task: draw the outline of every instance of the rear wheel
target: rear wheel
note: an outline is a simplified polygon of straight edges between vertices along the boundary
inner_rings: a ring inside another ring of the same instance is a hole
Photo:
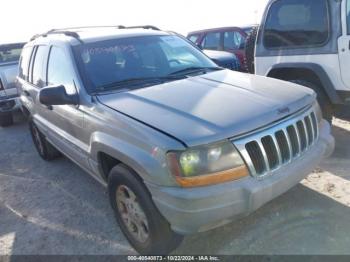
[[[323,117],[325,119],[330,123],[332,123],[332,119],[334,114],[334,109],[329,99],[322,88],[321,88],[317,85],[311,82],[306,81],[297,79],[298,80],[288,80],[291,82],[308,87],[314,90],[317,95],[317,99],[322,111]]]
[[[150,194],[136,173],[123,164],[119,164],[111,170],[108,179],[108,187],[110,202],[121,229],[132,246],[141,254],[168,254],[178,246],[181,242],[183,237],[172,231],[168,222],[159,212],[153,202]]]
[[[30,131],[35,147],[41,158],[47,161],[50,161],[62,155],[61,154],[61,153],[48,142],[43,134],[42,134],[33,121],[30,121],[29,124]]]
[[[5,127],[13,125],[13,116],[11,112],[8,112],[4,113],[0,113],[0,125],[1,127]]]

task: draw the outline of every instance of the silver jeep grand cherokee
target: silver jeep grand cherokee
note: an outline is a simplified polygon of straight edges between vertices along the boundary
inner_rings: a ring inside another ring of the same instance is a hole
[[[29,116],[31,133],[37,150],[43,159],[51,160],[63,153],[102,183],[108,186],[110,202],[122,231],[133,247],[141,254],[166,254],[179,245],[183,235],[209,230],[229,222],[256,209],[294,186],[315,168],[323,157],[330,155],[334,147],[334,140],[330,133],[330,125],[323,119],[313,91],[298,85],[277,80],[230,71],[218,67],[191,43],[171,33],[167,33],[150,26],[131,28],[119,26],[107,28],[79,28],[56,30],[34,37],[24,48],[20,67],[23,72],[19,80],[23,112]]]

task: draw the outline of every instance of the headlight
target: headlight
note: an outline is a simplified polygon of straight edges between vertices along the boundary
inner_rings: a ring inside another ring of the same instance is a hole
[[[191,186],[201,186],[211,184],[215,184],[237,179],[248,175],[248,172],[240,155],[231,142],[226,141],[220,143],[192,148],[185,151],[178,152],[169,152],[167,155],[169,165],[171,172],[175,177],[177,181],[180,185],[188,187]]]

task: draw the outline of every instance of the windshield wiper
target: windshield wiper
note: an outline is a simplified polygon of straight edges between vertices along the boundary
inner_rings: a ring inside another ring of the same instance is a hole
[[[189,67],[171,73],[170,76],[185,74],[190,74],[202,72],[206,73],[210,71],[216,71],[224,69],[220,67]]]
[[[95,91],[107,91],[113,89],[117,89],[121,87],[129,87],[137,85],[145,86],[143,85],[147,84],[162,83],[170,81],[178,80],[184,77],[174,76],[172,76],[168,75],[170,76],[154,77],[133,78],[132,78],[114,82],[106,84],[107,85],[98,86]]]

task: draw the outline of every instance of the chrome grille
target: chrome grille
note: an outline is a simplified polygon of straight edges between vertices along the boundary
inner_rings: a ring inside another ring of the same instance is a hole
[[[318,127],[315,113],[310,109],[296,117],[285,121],[273,127],[237,140],[233,141],[234,144],[240,152],[246,163],[252,175],[258,177],[263,177],[270,171],[277,169],[283,165],[289,163],[295,158],[299,157],[307,151],[316,141],[318,137]]]

